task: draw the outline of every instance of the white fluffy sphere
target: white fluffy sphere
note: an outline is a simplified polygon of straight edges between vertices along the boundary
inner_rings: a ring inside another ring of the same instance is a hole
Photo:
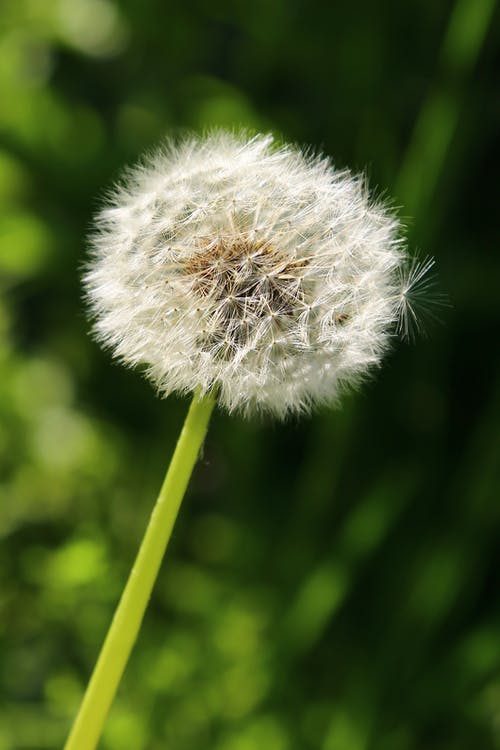
[[[252,137],[219,132],[170,144],[127,173],[96,220],[98,227],[92,239],[92,257],[83,282],[94,314],[96,336],[128,365],[145,365],[147,374],[161,393],[217,390],[219,402],[230,410],[270,412],[278,416],[307,409],[317,403],[335,401],[345,385],[353,385],[372,367],[380,362],[401,311],[402,290],[401,273],[406,257],[399,238],[399,226],[393,215],[369,197],[363,179],[335,169],[328,159],[307,155],[294,146],[276,146],[271,136]]]

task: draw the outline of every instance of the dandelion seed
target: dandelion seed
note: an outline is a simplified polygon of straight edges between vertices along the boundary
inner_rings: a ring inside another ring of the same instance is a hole
[[[127,173],[98,218],[91,260],[84,281],[95,319],[94,332],[124,364],[146,366],[146,373],[162,395],[197,391],[202,394],[217,388],[218,402],[231,411],[266,411],[280,417],[326,402],[335,402],[345,387],[358,383],[381,360],[395,329],[406,335],[417,321],[415,305],[424,292],[431,261],[405,269],[408,264],[398,221],[385,206],[369,197],[364,180],[345,170],[339,172],[325,157],[306,155],[294,146],[277,146],[270,135],[252,137],[216,132],[204,138],[192,138],[167,146]]]
[[[419,258],[414,256],[400,270],[400,295],[397,320],[397,331],[402,338],[412,342],[418,334],[425,335],[425,323],[430,320],[439,320],[435,310],[448,304],[446,296],[436,290],[436,276],[433,270],[436,261],[430,257]]]

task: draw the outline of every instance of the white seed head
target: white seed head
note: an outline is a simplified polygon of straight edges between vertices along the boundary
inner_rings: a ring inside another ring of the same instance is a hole
[[[231,411],[267,411],[281,417],[319,403],[335,401],[344,387],[355,384],[380,360],[400,319],[405,294],[402,284],[407,257],[400,241],[398,220],[383,206],[369,197],[363,178],[334,168],[327,158],[307,155],[294,146],[276,146],[271,135],[253,137],[217,132],[202,138],[193,137],[176,144],[171,143],[128,172],[99,215],[92,243],[92,257],[83,281],[95,319],[95,334],[124,364],[145,365],[147,374],[161,393],[217,390],[219,402]]]

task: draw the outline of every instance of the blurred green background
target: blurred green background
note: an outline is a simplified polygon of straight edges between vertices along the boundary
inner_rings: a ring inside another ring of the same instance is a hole
[[[284,0],[163,2],[150,0],[3,0],[0,9],[0,608],[0,750],[40,750],[61,748],[136,549],[188,404],[178,399],[158,400],[143,378],[114,364],[89,337],[79,277],[91,221],[103,193],[123,167],[168,134],[215,125],[243,125],[326,150],[338,165],[367,171],[373,189],[393,197],[408,225],[411,248],[436,257],[440,289],[452,302],[416,344],[396,346],[380,372],[360,392],[345,399],[342,409],[283,425],[216,414],[141,632],[101,745],[105,750],[486,750],[500,748],[500,602],[499,598],[500,444],[498,183],[499,81],[495,76],[500,30],[494,0],[342,2]]]

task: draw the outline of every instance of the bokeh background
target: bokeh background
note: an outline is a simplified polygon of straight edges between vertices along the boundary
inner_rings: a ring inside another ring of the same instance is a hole
[[[495,77],[500,31],[494,0],[342,2],[283,0],[162,2],[150,0],[3,0],[0,9],[0,640],[0,750],[51,750],[62,746],[136,550],[188,404],[180,399],[158,400],[143,378],[118,366],[90,340],[79,280],[87,233],[103,192],[126,165],[167,135],[214,126],[247,126],[326,150],[338,166],[367,171],[373,190],[392,197],[406,223],[412,249],[436,257],[439,291],[450,299],[416,344],[395,346],[381,371],[338,411],[326,410],[284,425],[216,414],[137,644],[100,745],[105,750],[484,750],[500,748],[500,602],[499,598],[500,446],[498,182],[499,80]]]

